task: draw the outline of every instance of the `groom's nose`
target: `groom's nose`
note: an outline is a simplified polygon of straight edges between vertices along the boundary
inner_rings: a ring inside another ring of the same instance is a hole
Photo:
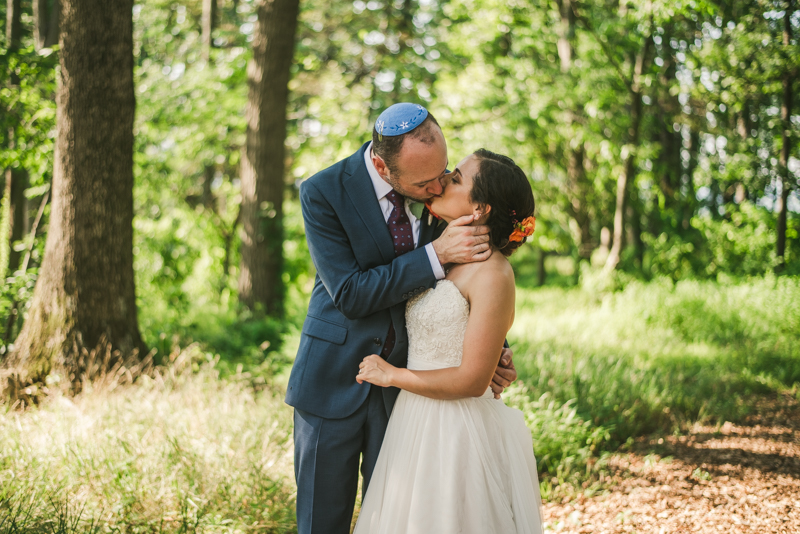
[[[450,174],[451,173],[447,172],[437,180],[439,190],[437,194],[442,194],[444,190],[449,184],[451,180]]]
[[[434,196],[438,196],[441,195],[446,185],[443,181],[444,177],[437,179],[431,181],[426,189],[427,193],[428,193]]]

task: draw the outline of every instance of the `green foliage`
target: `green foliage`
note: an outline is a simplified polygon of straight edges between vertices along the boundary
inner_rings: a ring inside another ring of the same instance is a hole
[[[737,276],[756,276],[772,271],[776,263],[776,222],[773,214],[763,208],[746,201],[739,205],[733,206],[724,218],[716,218],[707,214],[693,217],[690,223],[695,232],[680,234],[663,232],[657,237],[647,233],[642,236],[649,249],[645,256],[645,268],[651,276],[668,276],[676,281],[682,279],[716,277],[721,273]],[[800,257],[800,242],[793,239],[800,225],[800,218],[793,216],[788,219],[789,244],[786,257],[792,273],[796,272],[798,263],[793,260]]]
[[[3,112],[0,116],[0,169],[21,168],[28,170],[32,187],[48,183],[52,178],[52,163],[55,133],[55,70],[58,60],[57,54],[51,49],[45,49],[38,55],[31,44],[11,54],[0,48],[0,108]]]
[[[526,424],[531,431],[538,471],[542,477],[543,495],[546,499],[554,491],[564,493],[568,484],[574,490],[604,467],[604,462],[598,462],[597,458],[609,436],[608,430],[601,426],[595,426],[589,421],[582,419],[577,413],[573,400],[562,403],[554,401],[547,392],[536,399],[531,399],[531,393],[522,381],[518,381],[503,393],[506,404],[522,411]],[[554,486],[559,486],[560,490],[554,490]]]
[[[752,396],[794,388],[800,380],[800,309],[797,304],[800,288],[798,278],[767,278],[729,283],[685,281],[674,284],[666,280],[648,284],[632,281],[622,292],[597,294],[581,290],[556,290],[518,291],[518,314],[510,336],[520,376],[535,397],[547,393],[558,403],[575,399],[577,414],[594,425],[609,430],[607,446],[614,447],[636,436],[672,429],[698,420],[731,421],[747,414]]]

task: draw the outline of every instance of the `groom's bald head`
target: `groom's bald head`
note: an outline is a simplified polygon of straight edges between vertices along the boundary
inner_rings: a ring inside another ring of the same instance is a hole
[[[440,180],[445,173],[447,162],[447,148],[441,128],[433,115],[429,113],[420,125],[410,132],[396,136],[381,135],[373,128],[372,142],[373,161],[380,175],[397,191],[407,197],[420,201],[426,201],[442,192]]]
[[[372,134],[373,145],[372,146],[373,152],[382,158],[391,172],[398,173],[397,161],[405,141],[411,139],[415,139],[426,146],[435,143],[437,131],[443,137],[438,122],[432,114],[428,112],[427,116],[420,125],[409,132],[404,134],[394,136],[382,135],[374,128]]]

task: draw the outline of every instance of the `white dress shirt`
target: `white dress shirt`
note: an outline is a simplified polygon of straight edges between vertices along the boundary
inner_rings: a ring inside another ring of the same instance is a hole
[[[365,151],[365,161],[368,172],[372,181],[375,193],[380,205],[385,221],[388,221],[394,206],[386,196],[393,188],[378,173],[371,159],[372,147],[372,142]],[[446,276],[431,243],[424,246],[425,247],[432,270],[437,280],[442,279]],[[411,223],[413,239],[415,247],[418,246],[421,222],[410,210],[410,201],[407,197],[405,200],[405,210]]]

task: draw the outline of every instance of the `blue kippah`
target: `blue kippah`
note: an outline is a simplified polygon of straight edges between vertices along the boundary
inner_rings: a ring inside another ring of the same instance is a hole
[[[398,136],[413,130],[423,122],[428,115],[426,108],[418,104],[406,103],[399,103],[391,106],[382,112],[376,121],[375,125],[375,129],[380,136]]]

